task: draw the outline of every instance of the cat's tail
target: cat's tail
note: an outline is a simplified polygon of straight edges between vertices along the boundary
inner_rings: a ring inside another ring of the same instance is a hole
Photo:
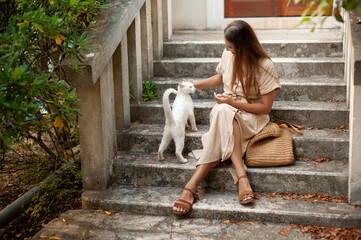
[[[177,95],[178,93],[175,89],[171,88],[170,88],[166,90],[163,95],[163,104],[165,116],[166,121],[166,125],[173,125],[175,122],[172,112],[169,100],[169,95],[172,93]]]

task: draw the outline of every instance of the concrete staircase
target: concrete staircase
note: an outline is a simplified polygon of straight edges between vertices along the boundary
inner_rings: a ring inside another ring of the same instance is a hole
[[[342,42],[340,30],[323,30],[313,34],[306,30],[265,30],[256,32],[263,46],[272,58],[278,71],[283,89],[277,93],[271,116],[272,121],[285,120],[306,126],[302,136],[294,135],[294,149],[297,160],[290,166],[266,168],[249,168],[248,173],[253,189],[257,194],[258,200],[247,206],[240,205],[237,200],[238,192],[227,169],[229,162],[212,170],[205,179],[200,187],[200,201],[194,205],[190,217],[212,219],[267,222],[291,224],[314,224],[328,226],[361,228],[361,211],[353,206],[340,202],[326,202],[320,203],[295,195],[289,199],[284,195],[272,197],[269,193],[324,194],[336,197],[347,195],[348,177],[348,131],[333,129],[344,125],[347,130],[349,113],[346,104],[346,84],[344,80],[344,60],[342,56]],[[87,209],[97,209],[154,215],[171,215],[173,202],[178,198],[186,182],[191,176],[195,168],[195,160],[190,158],[188,164],[181,164],[174,158],[174,143],[170,144],[165,154],[166,161],[158,162],[156,154],[162,136],[164,121],[164,115],[161,100],[131,105],[132,128],[118,133],[118,147],[120,151],[114,163],[113,186],[105,191],[86,191],[83,195],[83,206]],[[183,77],[194,81],[213,75],[224,47],[222,32],[214,31],[200,32],[184,31],[174,33],[172,41],[164,43],[164,58],[154,62],[154,81],[158,86],[157,90],[162,94],[169,86],[174,88]],[[212,98],[213,92],[221,93],[223,89],[199,90],[193,95],[198,132],[187,132],[185,143],[184,156],[193,149],[201,148],[201,135],[207,131],[210,111],[215,102]],[[332,161],[319,163],[310,159],[329,157]]]

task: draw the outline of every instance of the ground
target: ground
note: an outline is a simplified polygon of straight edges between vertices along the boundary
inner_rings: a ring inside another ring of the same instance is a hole
[[[80,172],[80,165],[78,162],[72,170],[66,169],[65,174],[61,174],[56,178],[57,184],[56,189],[51,188],[58,193],[67,193],[61,196],[55,196],[50,194],[46,194],[45,203],[45,207],[40,204],[41,208],[37,209],[39,217],[30,217],[31,212],[22,214],[6,226],[0,230],[1,239],[7,240],[10,239],[25,239],[30,238],[34,235],[51,220],[57,217],[62,213],[70,209],[81,209],[81,182],[74,185],[74,183],[68,184],[69,176],[76,172]],[[9,204],[10,204],[36,185],[46,178],[49,174],[55,170],[57,164],[47,158],[43,154],[35,155],[17,146],[17,151],[12,151],[6,154],[0,169],[0,210],[4,209]],[[29,209],[34,212],[34,208]]]

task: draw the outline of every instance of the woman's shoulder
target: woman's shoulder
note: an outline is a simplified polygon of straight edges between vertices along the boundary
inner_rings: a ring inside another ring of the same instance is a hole
[[[270,58],[264,58],[260,60],[260,74],[264,76],[268,76],[270,75],[276,78],[278,78],[278,74],[275,66],[273,62]]]
[[[274,64],[272,60],[269,58],[264,58],[260,59],[260,64],[261,68],[265,69],[269,69],[274,68]]]
[[[222,58],[232,58],[233,54],[231,53],[233,52],[227,51],[225,48],[222,54]]]

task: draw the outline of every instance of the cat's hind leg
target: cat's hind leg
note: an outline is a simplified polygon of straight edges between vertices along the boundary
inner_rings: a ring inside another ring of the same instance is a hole
[[[175,137],[173,138],[175,143],[176,151],[176,156],[178,160],[182,163],[184,163],[188,162],[182,155],[183,147],[184,149],[185,132],[182,133],[184,134],[179,134]]]
[[[192,113],[194,112],[190,113],[188,117],[191,125],[191,130],[193,131],[197,131],[196,123],[194,113]]]
[[[158,154],[158,160],[164,160],[164,158],[163,153],[165,149],[166,149],[170,142],[172,138],[171,132],[170,131],[168,127],[165,127],[163,135],[160,146],[159,145]]]

